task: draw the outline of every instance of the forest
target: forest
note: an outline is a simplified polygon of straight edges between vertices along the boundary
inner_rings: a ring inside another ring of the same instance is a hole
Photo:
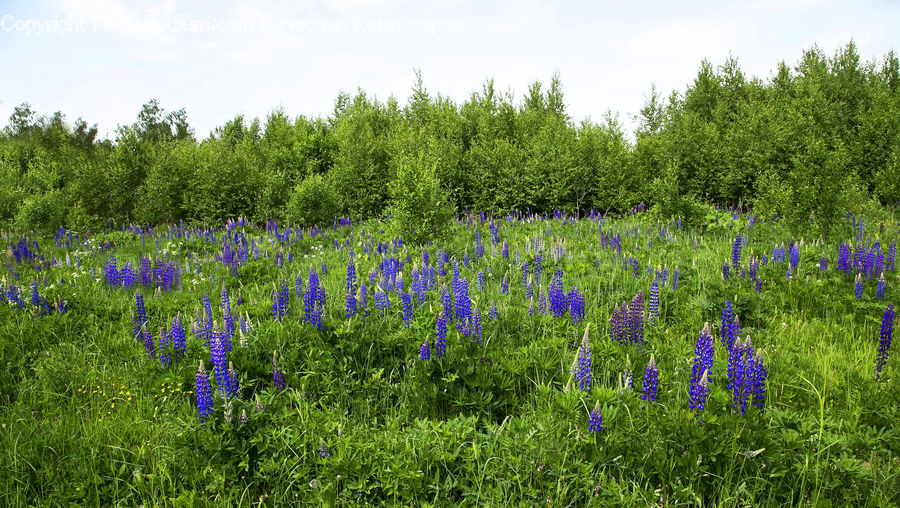
[[[274,108],[264,121],[236,116],[203,138],[191,128],[185,109],[167,110],[154,99],[143,105],[134,124],[117,127],[114,139],[98,139],[98,127],[80,118],[72,123],[60,112],[42,116],[26,103],[17,106],[0,138],[0,224],[17,231],[49,231],[62,226],[91,231],[104,226],[221,223],[231,216],[301,225],[330,224],[336,215],[357,219],[384,217],[409,185],[432,188],[424,207],[440,204],[451,211],[478,210],[496,214],[514,211],[545,213],[560,210],[622,214],[643,202],[664,218],[681,217],[690,223],[706,215],[710,205],[739,206],[761,217],[780,217],[794,232],[831,236],[844,214],[898,204],[900,193],[900,66],[894,52],[865,63],[852,40],[829,57],[818,46],[805,51],[793,66],[781,61],[768,78],[746,76],[734,57],[716,66],[704,60],[687,89],[666,94],[651,86],[632,136],[613,113],[579,121],[568,116],[561,78],[555,74],[548,84],[535,81],[521,99],[487,81],[460,104],[427,89],[418,71],[407,105],[391,97],[383,101],[364,92],[338,94],[330,117],[293,116]]]

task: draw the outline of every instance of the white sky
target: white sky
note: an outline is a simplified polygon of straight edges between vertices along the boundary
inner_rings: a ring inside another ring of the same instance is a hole
[[[426,87],[460,103],[492,76],[499,91],[512,90],[520,99],[532,80],[547,83],[554,72],[560,73],[569,113],[576,122],[588,117],[598,120],[610,109],[629,130],[653,83],[664,95],[691,82],[703,57],[719,66],[731,52],[746,74],[768,77],[780,59],[794,66],[804,50],[817,43],[829,56],[853,38],[866,61],[900,48],[900,1],[764,0],[732,2],[715,1],[499,2],[451,0],[422,2],[410,0],[276,1],[263,8],[251,1],[26,0],[0,3],[0,125],[4,125],[14,106],[27,100],[41,115],[61,110],[70,122],[79,116],[99,125],[101,136],[113,136],[116,125],[133,123],[142,103],[156,97],[167,111],[184,107],[199,139],[238,113],[260,118],[279,105],[290,115],[329,115],[339,90],[354,93],[358,87],[382,100],[392,95],[404,103],[413,84],[415,67],[421,69]]]

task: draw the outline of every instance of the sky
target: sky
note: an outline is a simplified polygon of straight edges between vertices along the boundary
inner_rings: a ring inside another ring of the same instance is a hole
[[[737,59],[745,74],[768,79],[780,60],[794,66],[804,51],[816,44],[829,56],[853,39],[863,60],[880,59],[890,50],[900,51],[900,1],[781,0],[648,2],[639,0],[607,2],[349,0],[341,1],[292,1],[58,0],[0,1],[0,124],[4,124],[15,106],[27,100],[40,115],[62,111],[70,123],[79,117],[98,125],[101,137],[114,137],[116,127],[133,123],[142,104],[155,97],[166,110],[184,108],[198,139],[238,114],[262,119],[276,107],[290,115],[323,116],[331,114],[338,92],[355,93],[359,88],[383,101],[391,95],[404,104],[411,91],[418,68],[428,91],[461,103],[492,77],[497,90],[512,92],[519,101],[533,81],[548,83],[555,72],[561,77],[567,110],[574,121],[599,120],[610,111],[629,132],[653,85],[664,95],[687,88],[704,58],[718,67],[729,55]]]

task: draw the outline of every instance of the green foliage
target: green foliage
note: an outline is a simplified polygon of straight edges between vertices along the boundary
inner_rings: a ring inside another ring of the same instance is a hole
[[[39,194],[25,198],[15,215],[13,225],[17,230],[27,232],[45,232],[53,230],[64,224],[64,220],[66,216],[67,204],[64,197],[60,191],[52,191],[45,194]]]
[[[314,174],[308,176],[294,189],[287,207],[287,219],[290,223],[308,227],[313,225],[324,226],[329,226],[340,213],[340,205],[339,196],[330,183],[320,175]]]
[[[119,127],[113,140],[97,140],[97,128],[80,119],[70,123],[58,112],[43,117],[25,103],[15,108],[0,139],[0,223],[13,227],[24,198],[61,191],[69,204],[77,204],[87,216],[115,224],[218,223],[242,215],[257,221],[289,219],[291,194],[309,175],[321,175],[337,193],[342,213],[357,220],[384,216],[393,201],[392,187],[401,161],[426,149],[447,204],[456,211],[479,209],[498,216],[514,210],[624,213],[642,201],[659,208],[656,216],[702,222],[706,205],[740,206],[766,218],[780,217],[793,233],[832,237],[842,215],[866,207],[871,198],[892,206],[900,204],[900,65],[893,51],[878,61],[863,62],[853,41],[828,56],[815,46],[802,54],[793,68],[781,61],[767,80],[745,75],[734,56],[717,65],[704,60],[687,89],[664,96],[652,86],[632,141],[614,115],[575,123],[567,113],[561,80],[556,74],[547,83],[535,82],[519,95],[498,92],[491,79],[460,104],[427,90],[418,71],[407,105],[359,93],[338,95],[333,114],[322,118],[291,117],[275,108],[263,121],[237,116],[196,142],[184,109],[166,111],[155,99],[143,104],[133,124]]]
[[[444,237],[449,228],[453,213],[445,198],[445,193],[441,188],[436,171],[439,161],[435,155],[427,152],[417,154],[402,154],[397,162],[395,177],[391,185],[390,228],[396,235],[413,244],[421,244]]]

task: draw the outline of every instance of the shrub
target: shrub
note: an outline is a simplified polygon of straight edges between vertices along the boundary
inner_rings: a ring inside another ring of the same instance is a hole
[[[287,215],[288,220],[301,226],[324,225],[330,224],[340,211],[340,204],[338,195],[334,188],[319,175],[309,175],[295,189],[288,204]]]

